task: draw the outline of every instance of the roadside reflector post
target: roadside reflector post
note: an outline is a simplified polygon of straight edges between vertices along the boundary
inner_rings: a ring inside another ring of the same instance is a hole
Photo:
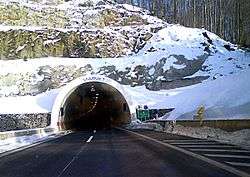
[[[199,107],[196,114],[194,115],[194,119],[199,121],[200,122],[200,126],[202,126],[204,118],[205,107],[203,105]]]

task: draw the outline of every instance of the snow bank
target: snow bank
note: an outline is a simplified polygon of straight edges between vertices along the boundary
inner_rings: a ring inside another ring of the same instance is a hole
[[[0,153],[1,153],[15,149],[25,146],[35,143],[39,141],[42,141],[50,138],[54,138],[58,136],[59,135],[53,133],[53,132],[51,133],[36,134],[34,135],[24,136],[9,138],[4,140],[0,140]]]
[[[148,107],[154,109],[175,108],[168,118],[166,115],[163,119],[193,119],[193,116],[201,105],[205,106],[205,119],[245,119],[250,117],[250,82],[249,84],[250,69],[247,70],[237,74],[221,78],[211,81],[187,87],[169,90],[155,91],[149,91],[143,86],[137,87],[123,86],[126,91],[130,94],[134,101],[134,105],[148,105]],[[44,113],[51,112],[54,102],[59,90],[52,90],[36,96],[13,97],[1,98],[0,101],[0,113],[4,114],[15,113]]]
[[[176,108],[169,116],[162,117],[165,119],[192,119],[198,107],[202,105],[206,108],[205,116],[207,119],[244,118],[250,118],[250,86],[248,77],[250,74],[250,54],[239,49],[233,45],[223,40],[218,36],[203,29],[189,28],[178,25],[174,25],[166,24],[158,18],[148,15],[145,13],[140,14],[150,22],[152,26],[142,26],[148,29],[155,25],[161,28],[150,37],[146,42],[144,47],[137,53],[133,53],[129,56],[118,58],[107,58],[103,59],[89,58],[62,58],[50,57],[30,60],[26,61],[20,60],[6,61],[0,60],[0,75],[5,76],[11,73],[23,74],[28,73],[36,73],[39,67],[47,65],[53,67],[61,65],[82,67],[89,63],[95,72],[99,71],[99,68],[106,66],[113,66],[120,71],[126,71],[126,68],[132,68],[128,75],[135,76],[135,71],[132,69],[140,65],[150,68],[150,77],[152,77],[157,70],[164,69],[165,75],[159,76],[158,79],[165,77],[167,79],[167,71],[173,72],[169,69],[174,68],[178,70],[186,67],[185,62],[192,60],[203,60],[202,56],[206,55],[204,63],[198,72],[184,78],[192,78],[196,76],[210,76],[209,79],[201,84],[171,90],[159,91],[149,91],[143,86],[136,87],[124,86],[125,90],[131,95],[137,105],[147,105],[151,108],[159,109],[168,108]],[[19,113],[44,113],[51,112],[54,102],[59,90],[54,90],[35,96],[31,96],[0,98],[0,114]],[[66,8],[75,7],[86,1],[75,0],[63,3],[58,6]],[[44,27],[18,27],[0,25],[2,31],[13,29],[21,29],[38,30]],[[10,87],[0,86],[2,91],[7,95],[18,92],[16,85]],[[128,5],[122,5],[121,11],[139,12],[142,9]],[[164,57],[166,60],[163,68],[157,67]],[[127,26],[125,27],[132,32],[136,30],[133,26]],[[108,27],[101,30],[114,31],[114,27]],[[30,1],[18,0],[12,0],[24,3],[28,5]],[[235,50],[230,51],[224,47],[228,45]],[[92,0],[93,4],[98,4],[101,0]],[[181,58],[178,63],[175,55]],[[212,42],[209,42],[204,33],[207,35]],[[46,5],[48,1],[44,0],[42,4]],[[66,32],[70,29],[58,29]],[[0,0],[0,2],[9,2],[5,0]],[[205,51],[206,46],[210,52]],[[113,1],[108,2],[111,5]],[[24,46],[20,46],[19,50]],[[183,62],[182,60],[189,60]]]
[[[157,103],[159,107],[171,107],[176,108],[170,115],[167,119],[192,119],[197,110],[201,105],[205,106],[205,119],[231,119],[250,118],[250,84],[249,79],[250,73],[250,69],[246,70],[241,73],[226,77],[220,78],[216,80],[199,84],[192,88],[188,90],[184,90],[174,95],[166,97],[161,103]]]
[[[185,27],[180,25],[168,25],[167,27],[162,29],[155,34],[147,43],[143,49],[138,52],[137,56],[150,57],[153,62],[158,61],[155,59],[165,57],[169,58],[164,68],[168,69],[172,67],[179,69],[183,68],[186,66],[177,62],[171,58],[174,55],[179,55],[184,57],[189,60],[197,60],[202,58],[205,53],[209,54],[205,61],[203,65],[204,68],[192,75],[185,78],[191,78],[197,76],[211,76],[210,79],[211,81],[214,77],[219,78],[217,77],[227,76],[232,74],[237,73],[245,69],[249,68],[250,60],[250,53],[237,48],[236,46],[220,38],[219,36],[204,29],[192,28]],[[232,50],[230,51],[225,48],[225,45],[229,45]],[[212,42],[210,44],[204,34],[208,36]],[[150,49],[154,49],[154,52],[150,52],[149,53]],[[207,46],[207,52],[205,49]]]
[[[207,139],[213,140],[221,142],[226,143],[237,145],[247,149],[250,149],[250,129],[246,129],[233,132],[229,132],[221,130],[222,129],[217,129],[209,127],[185,127],[180,125],[176,125],[173,129],[170,128],[166,130],[167,133],[171,133],[181,135],[188,136],[196,138]]]
[[[4,97],[0,98],[0,113],[3,114],[18,114],[37,113],[46,113],[51,112],[55,99],[59,91],[60,90],[53,90],[40,94],[36,96],[32,96],[12,97]]]
[[[162,131],[163,127],[162,129],[162,126],[156,123],[144,123],[138,120],[134,120],[136,121],[132,121],[128,126],[127,124],[126,129],[134,130],[139,129],[145,129],[149,130]]]

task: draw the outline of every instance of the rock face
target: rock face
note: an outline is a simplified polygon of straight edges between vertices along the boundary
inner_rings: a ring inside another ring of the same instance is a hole
[[[0,32],[1,44],[1,59],[20,59],[35,58],[51,56],[60,57],[83,57],[87,58],[90,57],[94,58],[117,57],[125,55],[133,50],[133,43],[128,41],[124,36],[120,36],[117,34],[112,34],[106,31],[102,30],[95,31],[93,30],[70,31],[48,30],[44,30],[44,29],[32,31],[21,29],[16,30],[9,30],[4,32]]]
[[[153,16],[146,10],[124,4],[117,4],[112,1],[85,1],[70,1],[66,2],[54,0],[42,2],[42,5],[38,6],[41,2],[31,1],[24,3],[18,0],[6,2],[0,0],[0,21],[1,25],[0,36],[0,65],[6,72],[0,71],[0,96],[13,96],[36,95],[47,90],[59,88],[76,78],[89,74],[95,74],[104,75],[124,85],[137,86],[144,86],[151,90],[170,89],[197,84],[208,78],[216,79],[225,75],[235,73],[235,71],[244,69],[250,66],[246,55],[236,47],[222,40],[217,36],[205,30],[187,28],[177,25],[171,25]],[[7,62],[20,63],[22,62],[9,60],[24,59],[23,68],[17,72],[13,70],[14,65],[5,66]],[[40,58],[41,63],[51,60],[45,64],[30,64],[33,58]],[[27,67],[33,67],[32,71],[25,71]],[[228,68],[223,69],[224,65]]]
[[[149,12],[143,9],[142,12],[127,9],[123,6],[107,1],[103,1],[94,5],[89,0],[90,4],[82,4],[84,3],[70,5],[66,4],[67,6],[62,5],[52,6],[38,4],[29,5],[31,4],[24,5],[17,2],[11,2],[11,0],[8,4],[0,2],[0,6],[1,14],[0,22],[5,25],[14,26],[38,26],[50,28],[62,28],[67,29],[71,28],[80,29],[89,29],[111,27],[125,26],[138,25],[145,25],[149,24],[148,20],[143,18],[143,15]]]
[[[93,64],[71,65],[59,65],[54,67],[47,65],[38,67],[35,73],[29,73],[19,74],[9,73],[8,75],[0,76],[0,86],[3,86],[0,90],[0,96],[13,96],[36,95],[44,92],[47,90],[56,89],[77,78],[89,74],[93,74],[104,75],[118,82],[123,85],[138,86],[145,85],[148,89],[152,90],[169,89],[196,84],[208,78],[208,76],[204,76],[189,78],[184,78],[195,73],[200,69],[207,56],[202,59],[188,60],[183,56],[179,55],[174,55],[167,58],[163,58],[150,66],[141,64],[134,67],[128,67],[124,70],[120,70],[117,65],[106,65],[96,68]],[[170,67],[169,69],[164,68],[164,66],[171,57],[175,59],[177,63],[185,64],[185,67],[179,68]]]
[[[91,3],[86,8],[82,2],[76,6],[50,6],[20,5],[18,2],[0,3],[0,23],[3,30],[0,30],[0,59],[4,60],[13,59],[21,59],[45,57],[49,56],[62,57],[72,57],[77,58],[81,57],[88,58],[95,58],[118,57],[125,56],[136,52],[141,49],[146,42],[152,37],[155,32],[166,25],[166,23],[154,17],[149,18],[149,12],[144,10],[140,11],[132,9],[128,9],[124,6],[107,1],[101,1],[95,5],[91,4],[92,0],[87,2]]]
[[[18,130],[23,129],[39,128],[43,128],[49,125],[50,123],[50,114],[4,114],[0,115],[0,131]]]

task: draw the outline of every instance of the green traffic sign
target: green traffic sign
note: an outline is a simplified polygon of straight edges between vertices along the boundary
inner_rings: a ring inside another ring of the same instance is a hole
[[[150,116],[149,111],[150,110],[137,110],[137,118],[142,121],[148,120]]]

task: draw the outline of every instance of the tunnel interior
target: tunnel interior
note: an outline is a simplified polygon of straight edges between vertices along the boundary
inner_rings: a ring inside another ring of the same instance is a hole
[[[60,114],[63,118],[63,129],[70,130],[98,129],[108,129],[115,126],[120,126],[126,124],[130,122],[130,113],[128,105],[123,95],[115,88],[105,83],[93,82],[89,82],[81,85],[76,88],[66,99],[63,106],[61,107]]]

